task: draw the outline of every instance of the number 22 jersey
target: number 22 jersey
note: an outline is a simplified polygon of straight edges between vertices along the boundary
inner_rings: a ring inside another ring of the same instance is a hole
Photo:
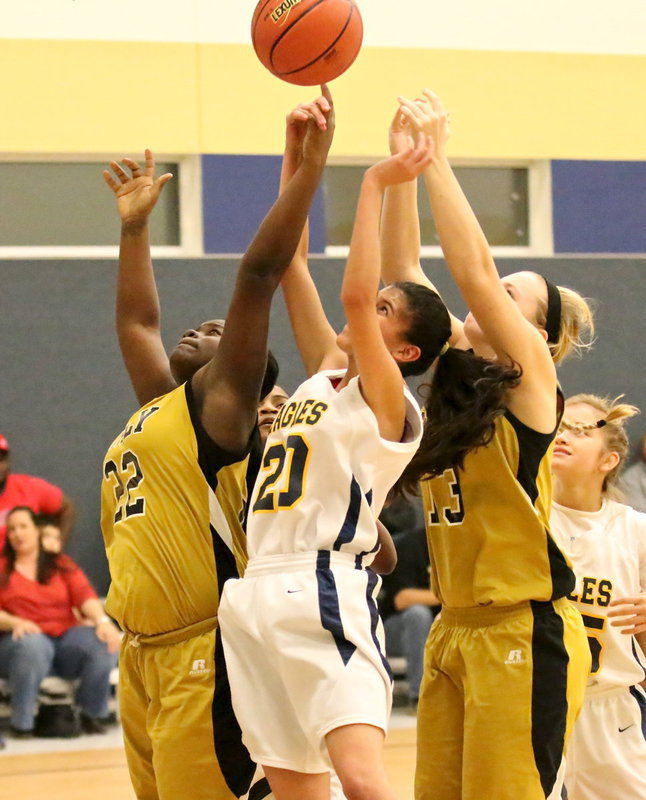
[[[202,426],[189,382],[148,403],[132,416],[124,430],[110,446],[103,465],[102,502],[102,527],[112,580],[105,608],[127,632],[154,635],[180,629],[216,616],[222,585],[227,578],[241,575],[246,565],[245,542],[241,522],[246,494],[246,454],[226,453],[210,439]]]
[[[266,443],[261,466],[254,488],[247,530],[249,558],[326,550],[362,555],[376,551],[377,535],[375,520],[382,507],[388,492],[416,451],[421,437],[422,425],[419,407],[407,388],[402,386],[406,401],[406,423],[401,442],[387,441],[380,436],[376,417],[361,395],[358,376],[337,392],[335,388],[345,372],[324,371],[314,375],[302,384],[283,407],[274,422]]]

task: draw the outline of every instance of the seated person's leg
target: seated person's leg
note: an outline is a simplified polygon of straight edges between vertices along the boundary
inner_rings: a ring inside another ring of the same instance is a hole
[[[54,660],[55,673],[66,679],[81,679],[77,690],[76,699],[86,720],[99,720],[107,717],[110,691],[110,673],[116,663],[116,654],[109,653],[105,643],[98,639],[93,627],[81,625],[72,628],[56,639],[56,654]]]
[[[0,635],[0,676],[7,678],[11,695],[11,727],[16,732],[32,732],[34,725],[34,714],[40,683],[50,671],[54,654],[54,645],[49,637],[41,633],[26,634],[14,641],[10,633]]]
[[[401,637],[403,654],[407,660],[407,676],[409,684],[409,697],[412,703],[417,703],[420,684],[423,672],[423,662],[425,645],[434,616],[432,608],[425,605],[413,605],[398,614],[402,619],[402,628]]]

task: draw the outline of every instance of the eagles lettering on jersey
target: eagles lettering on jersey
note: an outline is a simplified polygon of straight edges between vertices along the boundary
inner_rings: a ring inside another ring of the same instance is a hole
[[[620,627],[612,626],[607,616],[611,601],[643,592],[646,585],[646,516],[620,503],[604,498],[599,511],[584,511],[553,503],[551,509],[551,529],[559,545],[572,562],[576,575],[575,587],[568,595],[568,599],[575,604],[583,619],[592,656],[592,667],[587,692],[602,692],[612,688],[631,686],[642,681],[645,676],[643,655],[633,636],[624,634]]]
[[[303,383],[281,410],[268,436],[253,493],[247,528],[247,542],[251,558],[298,552],[339,551],[359,556],[367,563],[376,549],[377,537],[375,518],[380,511],[388,491],[415,452],[422,430],[419,408],[409,392],[401,385],[406,401],[406,428],[401,442],[392,442],[381,438],[376,417],[362,396],[357,376],[337,392],[343,371],[317,373]]]
[[[271,428],[271,432],[295,425],[304,424],[312,426],[318,423],[328,407],[327,403],[310,398],[296,402],[292,401],[285,404],[280,411]]]
[[[568,599],[574,602],[578,602],[591,605],[597,605],[603,607],[607,607],[612,599],[612,593],[613,585],[611,580],[607,579],[600,579],[596,577],[583,577],[581,581],[581,587],[576,587],[574,592],[568,595]]]

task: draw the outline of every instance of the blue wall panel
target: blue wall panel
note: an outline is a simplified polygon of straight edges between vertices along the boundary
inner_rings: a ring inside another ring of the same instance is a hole
[[[241,253],[246,250],[260,223],[276,198],[279,184],[281,157],[271,156],[203,155],[202,160],[204,244],[204,253]],[[325,221],[322,193],[319,189],[314,201],[310,217],[310,252],[323,253],[325,246]]]
[[[554,243],[555,253],[646,253],[646,162],[605,162],[556,160],[552,164]]]

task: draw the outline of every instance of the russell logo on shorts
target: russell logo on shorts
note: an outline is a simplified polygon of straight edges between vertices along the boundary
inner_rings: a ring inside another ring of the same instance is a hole
[[[504,663],[508,665],[517,664],[524,664],[525,660],[521,650],[510,650],[507,658]]]
[[[202,659],[198,659],[193,661],[192,668],[189,673],[190,676],[194,676],[207,674],[211,672],[211,669],[206,667],[206,660]]]

